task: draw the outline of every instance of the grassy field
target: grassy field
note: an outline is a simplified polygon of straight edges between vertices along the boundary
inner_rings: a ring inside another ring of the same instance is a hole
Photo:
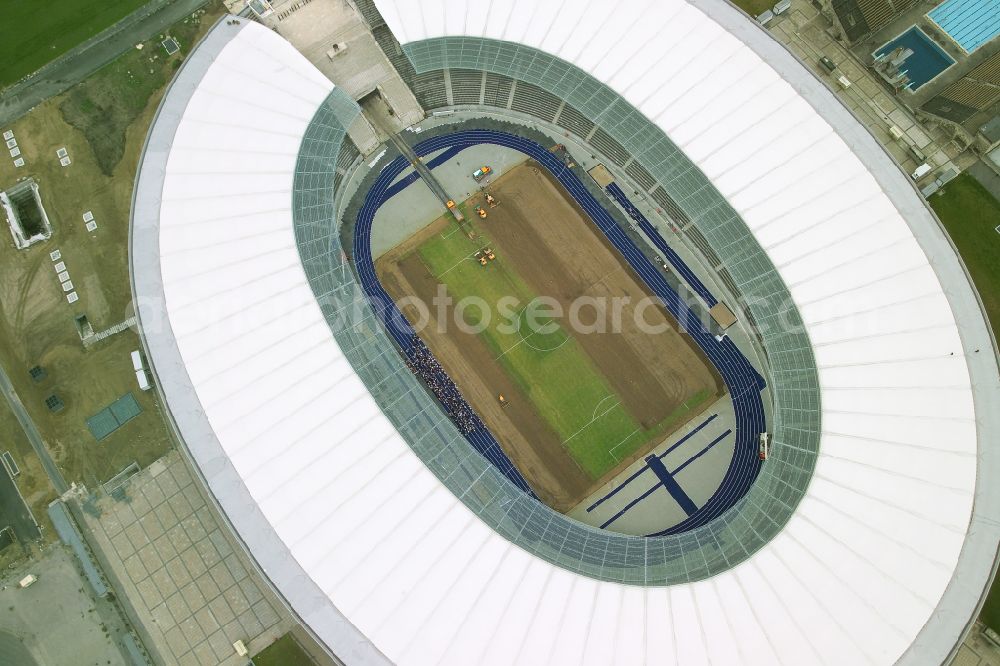
[[[124,154],[127,129],[146,108],[151,98],[166,85],[195,41],[199,32],[212,19],[188,18],[170,28],[170,33],[180,44],[182,50],[168,58],[156,42],[150,42],[142,51],[131,50],[70,90],[59,107],[65,121],[81,131],[86,138],[101,170],[106,175],[111,175]]]
[[[987,626],[996,631],[1000,631],[1000,575],[993,582],[985,602],[979,619]]]
[[[765,11],[771,9],[774,5],[776,0],[732,0],[732,3],[752,16],[756,17]]]
[[[125,74],[139,52],[133,51],[62,96],[44,102],[11,125],[27,165],[16,170],[10,160],[0,160],[0,190],[8,188],[23,177],[32,176],[39,185],[41,197],[54,229],[51,240],[19,251],[9,242],[0,244],[0,361],[67,481],[81,483],[93,490],[133,461],[145,467],[166,453],[173,445],[155,394],[138,390],[129,354],[140,346],[136,333],[130,329],[86,348],[81,341],[73,318],[85,313],[97,333],[132,316],[127,254],[129,212],[133,182],[144,136],[175,63],[161,57],[147,65],[155,70],[140,87]],[[72,94],[99,99],[112,88],[130,99],[132,119],[121,127],[121,152],[109,175],[85,132],[69,124],[60,108]],[[129,390],[137,398],[143,414],[98,443],[86,428],[86,419]],[[59,249],[80,300],[69,305],[61,288],[48,253]],[[52,494],[40,472],[21,488],[40,522],[44,520],[37,510]],[[219,3],[197,22],[191,19],[169,32],[189,34],[187,46],[223,13]],[[19,449],[21,470],[41,468],[27,443]],[[60,413],[50,413],[44,399],[56,394],[66,405]],[[99,227],[92,234],[86,231],[81,214],[91,210]],[[38,364],[48,372],[43,382],[33,382],[27,371]],[[73,162],[69,167],[60,166],[55,150],[65,146]],[[149,45],[142,53],[153,54]]]
[[[688,416],[699,405],[710,397],[707,391],[697,394],[651,429],[643,429],[594,366],[578,342],[555,322],[541,319],[533,330],[522,313],[536,297],[500,256],[485,269],[469,257],[485,242],[480,239],[474,244],[461,233],[453,223],[448,232],[434,236],[418,248],[419,256],[431,274],[444,284],[456,303],[467,297],[478,297],[493,305],[512,295],[518,302],[511,312],[519,312],[514,326],[496,316],[480,335],[507,373],[530,399],[540,415],[559,435],[570,454],[591,478],[598,479],[643,444]],[[466,308],[461,315],[471,326],[480,323],[481,314],[477,308]]]
[[[282,636],[269,646],[253,657],[254,666],[313,666],[315,662],[308,655],[290,633]]]
[[[1000,235],[994,228],[1000,224],[1000,203],[971,175],[963,174],[946,185],[942,193],[931,197],[930,202],[958,249],[969,271],[983,301],[995,335],[1000,337]],[[986,600],[980,619],[988,626],[1000,632],[1000,579],[994,581]]]
[[[146,3],[149,0],[60,0],[43,4],[21,0],[0,0],[0,13],[3,17],[0,28],[0,89],[35,71],[74,47],[104,30]]]
[[[946,185],[942,193],[931,197],[929,202],[943,223],[965,262],[982,299],[995,334],[1000,336],[1000,233],[995,232],[995,227],[1000,224],[1000,203],[972,175],[962,174]]]

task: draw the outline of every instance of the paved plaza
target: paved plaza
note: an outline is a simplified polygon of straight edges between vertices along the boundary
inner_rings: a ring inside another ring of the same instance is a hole
[[[242,639],[253,655],[294,626],[295,621],[258,575],[204,496],[201,488],[176,450],[133,477],[127,487],[127,499],[102,498],[98,503],[100,517],[87,516],[88,525],[99,547],[104,551],[123,592],[128,596],[153,644],[149,646],[166,664],[190,665],[245,664],[247,659],[236,656],[232,644]]]
[[[123,666],[128,663],[121,648],[121,640],[129,631],[109,601],[95,598],[80,573],[78,564],[69,549],[59,545],[49,547],[38,559],[6,573],[0,581],[0,608],[0,663],[4,666],[41,666],[71,664],[75,666]],[[29,573],[37,575],[37,582],[26,588],[19,588],[16,582]]]
[[[977,622],[964,643],[959,649],[951,666],[1000,666],[1000,649],[986,638],[983,634],[983,626]]]

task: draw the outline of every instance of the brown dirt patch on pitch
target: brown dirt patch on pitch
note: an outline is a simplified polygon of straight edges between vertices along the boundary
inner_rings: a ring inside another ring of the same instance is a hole
[[[629,299],[621,308],[620,333],[610,330],[583,334],[574,330],[574,336],[619,396],[630,413],[647,429],[660,422],[694,393],[707,389],[714,397],[722,392],[721,378],[689,337],[678,330],[677,324],[580,208],[563,191],[544,170],[530,163],[512,170],[489,189],[501,201],[481,227],[492,240],[498,252],[538,294],[555,298],[567,314],[576,298],[590,297],[611,307],[616,297]],[[636,313],[660,332],[653,334],[641,330],[636,318]],[[586,324],[594,322],[593,308],[584,308],[579,318]]]
[[[485,221],[473,220],[473,228],[535,294],[553,297],[567,313],[575,299],[582,296],[604,299],[627,296],[628,302],[621,306],[621,330],[579,334],[564,315],[559,324],[574,337],[620,399],[625,409],[645,428],[653,428],[700,390],[712,396],[688,416],[692,419],[725,391],[719,375],[687,335],[679,331],[676,323],[579,207],[546,172],[529,162],[503,175],[487,188],[500,202]],[[443,334],[431,312],[431,323],[419,333],[540,498],[558,511],[568,511],[690,419],[681,420],[652,441],[643,444],[600,479],[591,479],[574,460],[553,428],[547,423],[478,335],[463,332],[451,324]],[[444,216],[380,258],[375,267],[386,291],[396,300],[413,295],[430,304],[440,285],[416,252],[427,239],[446,230],[452,222]],[[645,322],[660,329],[655,335],[642,330],[635,319],[637,305],[649,301],[642,312]],[[416,309],[402,308],[410,322],[418,320]],[[499,392],[510,398],[508,407],[501,407],[496,397]],[[593,321],[595,313],[587,309],[581,317],[585,323]],[[485,203],[481,197],[474,197],[473,204]]]
[[[558,435],[536,411],[531,401],[511,379],[478,335],[462,331],[451,324],[447,334],[441,333],[432,308],[430,324],[419,333],[421,337],[456,382],[469,402],[501,443],[503,449],[544,503],[559,511],[568,511],[591,491],[592,481],[567,453]],[[397,263],[384,263],[378,272],[384,288],[395,298],[408,294],[417,296],[426,303],[430,303],[438,290],[438,281],[431,276],[417,254],[413,253]],[[403,306],[403,313],[412,323],[418,320],[417,310],[412,306]],[[499,405],[497,394],[503,394],[509,401],[506,407]],[[436,223],[428,233],[439,233],[443,225]]]

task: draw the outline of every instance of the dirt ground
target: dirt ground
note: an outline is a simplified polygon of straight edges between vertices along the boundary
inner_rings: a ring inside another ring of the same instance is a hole
[[[655,298],[584,213],[541,168],[529,164],[508,173],[491,190],[503,202],[489,219],[489,234],[506,259],[538,294],[555,297],[567,313],[573,301],[582,296],[604,299],[629,298],[622,310],[620,334],[612,330],[574,335],[638,421],[648,429],[661,421],[690,395],[707,388],[715,397],[723,385],[708,361],[659,304],[638,311],[637,303]],[[641,330],[640,321],[664,331],[654,335]],[[590,323],[594,314],[587,308],[580,317],[584,324]]]
[[[645,308],[641,315],[648,324],[664,329],[656,335],[642,331],[635,318],[636,304],[651,295],[584,213],[543,170],[529,164],[511,170],[488,188],[502,204],[489,210],[489,220],[476,224],[478,230],[536,294],[555,298],[567,313],[573,300],[581,296],[601,298],[628,297],[629,302],[621,307],[621,332],[573,332],[584,351],[643,428],[654,428],[695,393],[707,391],[713,399],[724,392],[717,373],[660,305]],[[637,449],[611,471],[595,482],[575,463],[558,436],[517,387],[483,341],[476,335],[454,330],[442,335],[436,326],[428,326],[421,334],[500,442],[511,459],[543,500],[558,510],[566,511],[638,458],[669,433],[685,423],[686,419]],[[396,299],[415,294],[430,303],[439,285],[415,251],[425,240],[447,228],[448,218],[443,218],[380,258],[376,268],[388,292]],[[587,307],[579,315],[584,324],[593,322],[598,313]],[[498,392],[512,397],[507,408],[501,408],[495,398]],[[573,330],[563,318],[564,329]]]
[[[84,313],[97,333],[133,316],[128,267],[128,230],[132,188],[142,144],[164,89],[165,80],[149,96],[143,109],[125,131],[124,151],[111,176],[103,174],[85,134],[67,123],[58,109],[67,95],[51,98],[1,130],[12,129],[27,164],[17,169],[5,153],[0,160],[0,190],[9,188],[24,177],[34,177],[53,228],[52,239],[21,251],[14,248],[0,214],[7,242],[0,242],[0,359],[16,391],[38,427],[51,454],[68,482],[82,483],[93,490],[133,461],[144,467],[167,452],[173,444],[154,391],[139,391],[129,353],[141,346],[135,330],[127,330],[86,348],[80,338],[73,318]],[[46,540],[54,537],[43,508],[55,494],[28,442],[21,435],[0,449],[11,448],[23,473],[16,481],[43,528]],[[102,442],[96,442],[86,427],[85,420],[130,390],[137,399],[143,413]],[[68,304],[48,253],[59,249],[80,301]],[[0,432],[21,432],[5,404],[0,411]],[[44,405],[45,398],[54,394],[64,401],[65,409],[53,415]],[[91,210],[99,226],[93,234],[86,231],[82,214]],[[43,366],[47,377],[38,383],[29,378],[28,370],[35,365]],[[73,163],[67,167],[60,166],[55,150],[65,146]],[[201,35],[212,23],[205,18],[196,29]]]
[[[510,377],[480,336],[462,331],[456,327],[447,335],[438,333],[438,326],[432,325],[420,334],[461,389],[466,398],[495,435],[514,464],[544,502],[560,511],[567,511],[577,504],[581,495],[585,496],[593,481],[568,454],[556,432],[535,409],[530,399]],[[402,295],[412,294],[429,303],[435,295],[439,282],[431,275],[415,252],[381,274],[383,286],[397,301]],[[496,398],[497,393],[505,395],[509,403],[506,408],[500,406]],[[412,308],[404,308],[404,314],[412,320],[416,313]],[[436,223],[428,229],[440,232],[444,225]]]

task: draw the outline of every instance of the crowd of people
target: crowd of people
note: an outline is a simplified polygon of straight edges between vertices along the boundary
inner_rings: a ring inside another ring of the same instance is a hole
[[[484,426],[455,384],[425,344],[418,336],[414,335],[411,342],[406,363],[409,369],[427,385],[444,407],[448,414],[462,433],[467,435]]]

